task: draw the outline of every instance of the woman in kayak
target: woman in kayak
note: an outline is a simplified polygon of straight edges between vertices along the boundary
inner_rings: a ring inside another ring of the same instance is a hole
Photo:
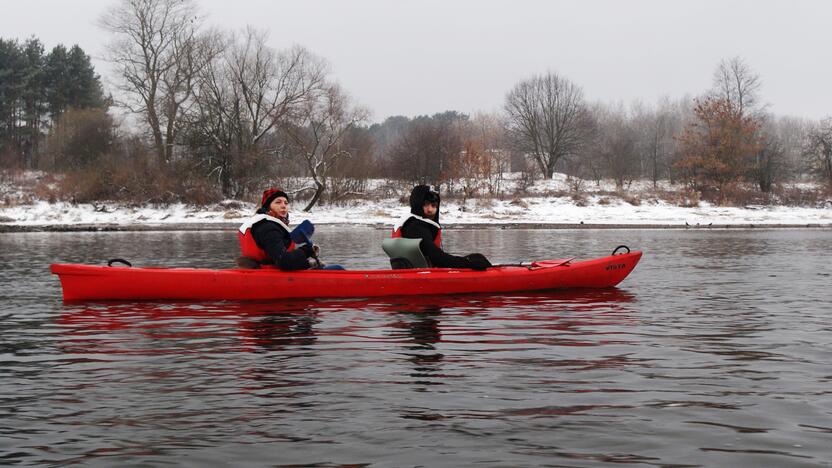
[[[410,214],[395,224],[393,230],[392,237],[399,237],[417,239],[421,239],[419,248],[432,267],[445,268],[471,268],[477,270],[484,270],[492,265],[483,254],[476,253],[465,256],[457,256],[446,253],[441,247],[441,226],[439,222],[439,214],[440,198],[438,193],[430,190],[427,185],[418,185],[412,189],[410,197]]]
[[[317,258],[317,253],[309,242],[298,247],[291,239],[289,226],[289,196],[279,188],[270,188],[263,193],[261,200],[261,205],[256,214],[247,220],[240,226],[238,234],[242,255],[238,260],[238,265],[249,268],[257,268],[265,264],[272,264],[282,270],[302,270],[312,268],[322,268],[321,262]]]

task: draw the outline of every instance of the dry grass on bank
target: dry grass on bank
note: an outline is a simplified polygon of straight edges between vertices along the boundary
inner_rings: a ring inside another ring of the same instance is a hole
[[[0,206],[7,207],[31,204],[37,201],[82,203],[115,202],[130,206],[182,203],[198,206],[214,205],[223,199],[214,182],[196,174],[188,167],[175,164],[163,169],[141,162],[145,157],[136,162],[126,162],[105,157],[101,159],[94,170],[76,170],[60,174],[38,171],[0,170]],[[663,203],[670,205],[689,208],[698,207],[704,202],[712,205],[737,207],[775,205],[805,207],[832,207],[832,193],[812,183],[778,185],[769,193],[763,193],[751,186],[731,185],[720,191],[713,189],[696,191],[681,185],[660,184],[658,190],[646,183],[635,183],[628,189],[616,189],[610,184],[563,185],[553,180],[539,181],[533,190],[517,191],[508,186],[503,192],[495,194],[481,193],[466,197],[459,193],[442,193],[443,201],[461,202],[465,200],[477,209],[488,210],[495,200],[506,200],[517,206],[528,206],[527,198],[557,198],[570,199],[576,206],[609,205],[624,203],[634,206]],[[336,200],[323,199],[324,204],[348,204],[360,200],[374,201],[398,197],[402,204],[408,204],[410,184],[402,181],[370,179],[364,182],[361,193]],[[289,185],[303,186],[308,180],[295,177]],[[299,205],[306,202],[301,193],[294,201]],[[291,181],[283,180],[274,183],[285,183]]]
[[[129,205],[168,204],[178,202],[197,205],[206,205],[222,200],[221,194],[204,178],[192,176],[189,168],[175,164],[164,168],[148,164],[145,159],[129,162],[115,160],[111,158],[102,158],[95,171],[85,170],[68,171],[59,186],[59,195],[61,199],[77,203],[88,203],[106,200],[121,202]]]

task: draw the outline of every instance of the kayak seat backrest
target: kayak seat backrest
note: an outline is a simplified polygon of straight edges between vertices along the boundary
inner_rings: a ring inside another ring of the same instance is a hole
[[[429,265],[419,247],[421,239],[399,238],[385,238],[382,243],[382,248],[389,257],[392,269],[417,268],[428,268]]]

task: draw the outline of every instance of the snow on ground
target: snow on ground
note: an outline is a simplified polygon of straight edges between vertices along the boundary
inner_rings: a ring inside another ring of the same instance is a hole
[[[470,199],[463,207],[460,200],[443,200],[440,217],[442,224],[554,224],[683,226],[687,223],[692,226],[769,225],[820,225],[832,227],[832,206],[809,208],[779,206],[733,207],[716,207],[703,202],[697,207],[679,207],[651,197],[644,197],[640,205],[633,205],[617,197],[599,191],[612,192],[615,186],[604,182],[600,187],[590,182],[585,183],[585,200],[579,204],[567,195],[571,181],[557,174],[553,179],[538,181],[527,189],[528,196],[507,200]],[[104,202],[95,205],[60,202],[51,203],[41,200],[22,204],[0,205],[0,226],[38,227],[68,225],[162,225],[170,227],[180,225],[223,225],[239,223],[255,211],[255,204],[229,200],[205,208],[177,204],[161,207],[144,206],[139,208]],[[337,206],[327,205],[314,207],[311,213],[301,212],[302,204],[296,202],[290,215],[292,224],[308,218],[315,223],[390,225],[410,210],[397,199],[388,198],[377,201],[353,201]],[[630,193],[644,193],[647,183],[643,188],[631,187]]]
[[[603,197],[591,196],[586,206],[577,206],[569,197],[531,197],[515,200],[469,200],[464,207],[457,201],[443,202],[440,219],[443,224],[562,224],[675,225],[738,225],[742,224],[769,225],[832,225],[832,208],[760,207],[755,209],[716,207],[704,205],[694,208],[685,208],[657,202],[635,206],[619,200],[606,201],[604,205],[597,202]],[[38,202],[32,204],[0,209],[0,224],[28,226],[67,225],[129,225],[138,224],[155,225],[216,224],[239,223],[254,211],[255,204],[242,204],[242,208],[225,209],[221,204],[212,207],[200,208],[179,204],[157,208],[150,207],[136,208],[107,204],[97,205]],[[408,209],[396,200],[384,200],[375,202],[355,202],[340,206],[315,207],[310,214],[294,210],[290,215],[293,224],[307,218],[317,224],[329,223],[346,224],[391,224],[397,219],[407,214]]]

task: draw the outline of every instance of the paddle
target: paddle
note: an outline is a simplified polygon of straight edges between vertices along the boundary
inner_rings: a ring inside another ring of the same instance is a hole
[[[571,257],[569,258],[539,261],[525,262],[516,263],[496,264],[492,267],[508,267],[510,266],[515,267],[538,268],[548,268],[558,266],[562,266],[566,265],[577,257]]]
[[[569,258],[560,259],[528,262],[501,264],[492,265],[495,267],[506,267],[511,266],[533,268],[548,268],[558,266],[565,266],[577,257],[571,257]],[[611,255],[612,256],[626,254],[630,254],[630,248],[625,245],[620,245],[615,248]],[[619,253],[620,250],[626,250],[626,252]]]

